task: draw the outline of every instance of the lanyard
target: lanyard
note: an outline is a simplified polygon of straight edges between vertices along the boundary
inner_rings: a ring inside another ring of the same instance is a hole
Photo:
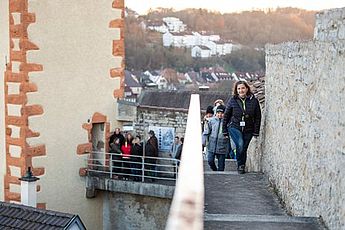
[[[245,114],[246,108],[246,103],[245,105],[246,97],[243,101],[240,97],[240,99],[242,103],[243,112],[242,110],[243,114],[242,115],[242,121],[244,121]]]

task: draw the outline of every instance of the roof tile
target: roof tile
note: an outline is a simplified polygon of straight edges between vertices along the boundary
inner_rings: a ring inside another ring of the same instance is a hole
[[[64,229],[68,223],[76,217],[79,218],[78,216],[71,214],[59,212],[40,209],[35,208],[27,206],[10,203],[2,202],[0,200],[0,229],[54,229]]]

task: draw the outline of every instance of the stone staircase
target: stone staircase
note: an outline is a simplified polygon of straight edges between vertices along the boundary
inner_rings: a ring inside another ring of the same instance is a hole
[[[247,173],[240,176],[236,171],[236,161],[232,160],[226,160],[226,172],[216,172],[210,171],[206,161],[204,161],[205,173],[204,177],[205,181],[204,229],[211,230],[216,229],[220,229],[224,230],[228,229],[245,230],[251,229],[260,230],[271,230],[275,229],[284,230],[301,230],[324,229],[317,218],[309,217],[293,217],[288,215],[280,204],[278,198],[269,186],[268,182],[263,173]]]

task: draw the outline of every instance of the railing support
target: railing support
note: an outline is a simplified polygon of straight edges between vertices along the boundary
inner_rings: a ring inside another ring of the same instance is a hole
[[[109,155],[109,164],[110,178],[111,180],[113,177],[113,155],[111,152]]]
[[[141,181],[144,182],[145,178],[145,170],[144,157],[140,158],[142,159],[142,177]]]

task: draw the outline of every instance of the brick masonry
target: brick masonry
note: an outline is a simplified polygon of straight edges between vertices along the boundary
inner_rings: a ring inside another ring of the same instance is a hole
[[[295,215],[312,216],[321,216],[329,229],[345,229],[345,223],[345,141],[345,121],[345,83],[344,79],[345,65],[345,8],[319,12],[316,17],[316,24],[313,40],[302,42],[290,42],[277,45],[266,45],[266,100],[262,133],[261,138],[257,143],[253,142],[250,152],[251,158],[257,160],[258,164],[252,164],[253,167],[266,173],[290,212]]]
[[[107,122],[107,118],[105,115],[96,112],[92,117],[90,123],[84,123],[81,127],[87,131],[88,141],[87,143],[79,144],[77,147],[77,153],[78,155],[89,154],[92,150],[92,144],[91,131],[94,123],[104,123],[105,125],[106,140],[105,147],[107,153],[109,149],[109,145],[108,141],[110,136],[110,124],[111,123]],[[80,168],[79,171],[79,175],[82,176],[86,176],[87,169],[85,168]]]
[[[113,56],[117,57],[121,57],[122,59],[121,67],[117,68],[114,68],[110,69],[110,76],[114,78],[119,78],[120,82],[120,87],[119,89],[115,89],[113,93],[114,98],[123,98],[124,94],[124,87],[125,89],[124,80],[125,59],[124,32],[124,0],[114,0],[112,6],[113,8],[122,10],[121,18],[120,19],[116,19],[109,22],[109,28],[118,28],[120,31],[120,38],[116,40],[113,40],[112,52]]]
[[[47,155],[45,145],[31,146],[27,142],[27,138],[37,137],[41,134],[30,129],[29,116],[35,116],[44,114],[44,110],[41,106],[36,104],[32,105],[27,104],[27,93],[33,93],[38,91],[37,86],[29,81],[29,72],[43,71],[43,66],[38,63],[28,63],[26,56],[28,51],[33,50],[39,50],[39,47],[29,40],[28,26],[36,21],[34,13],[28,12],[28,0],[9,0],[10,55],[10,59],[5,72],[5,115],[6,137],[6,174],[4,179],[5,201],[15,201],[20,202],[20,193],[10,190],[10,185],[21,185],[17,176],[11,175],[10,167],[15,167],[20,170],[21,175],[23,176],[28,166],[32,166],[32,158],[39,156]],[[36,177],[45,174],[45,169],[43,168],[33,168],[33,173]],[[45,203],[40,203],[37,207],[45,207]],[[16,48],[15,42],[19,43]],[[16,110],[9,108],[17,108]],[[37,189],[40,190],[39,186]]]

